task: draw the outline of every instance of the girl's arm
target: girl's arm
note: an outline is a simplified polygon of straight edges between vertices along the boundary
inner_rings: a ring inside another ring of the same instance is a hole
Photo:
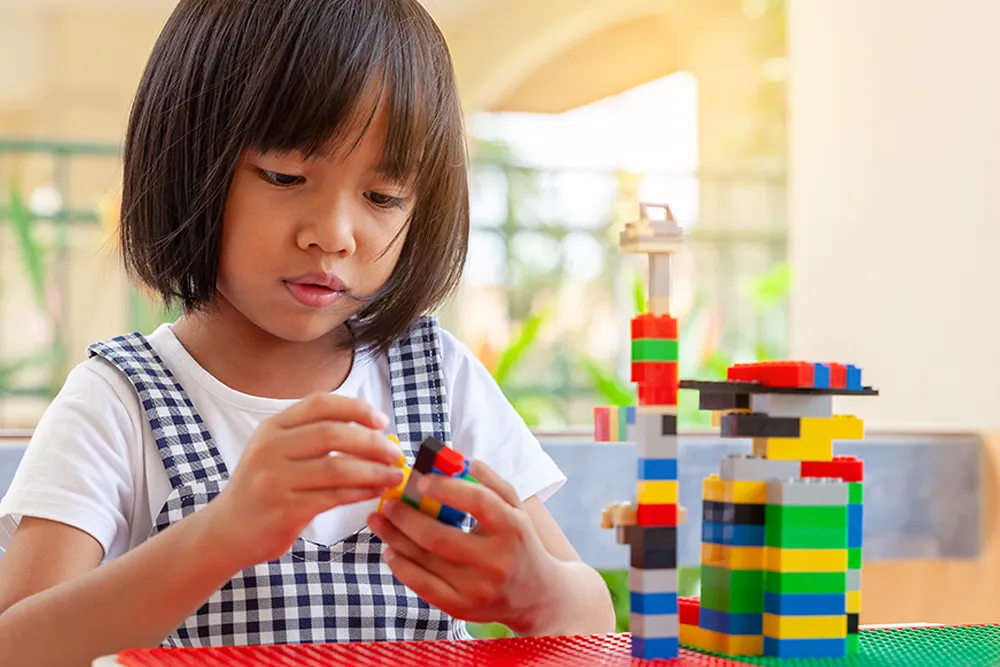
[[[156,646],[238,571],[240,566],[213,539],[208,507],[177,524],[104,567],[99,567],[103,548],[90,535],[64,524],[25,517],[0,563],[0,664],[45,666],[89,666],[95,658],[130,647]]]

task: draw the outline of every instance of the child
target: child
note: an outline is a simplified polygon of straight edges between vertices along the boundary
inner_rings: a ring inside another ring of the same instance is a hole
[[[610,596],[599,575],[581,562],[541,503],[565,481],[470,351],[426,316],[455,287],[464,258],[468,232],[467,179],[460,109],[450,60],[440,32],[415,0],[181,0],[152,52],[134,104],[125,147],[121,242],[129,274],[185,310],[179,320],[145,337],[133,334],[94,345],[44,415],[0,512],[0,664],[73,665],[128,647],[454,638],[468,637],[463,621],[501,621],[520,634],[610,632],[614,625]],[[434,476],[421,491],[476,518],[472,533],[442,524],[402,504],[374,513],[378,496],[399,482],[398,449],[385,434],[397,434],[409,459],[422,438],[432,434],[476,461],[470,471],[483,485]]]

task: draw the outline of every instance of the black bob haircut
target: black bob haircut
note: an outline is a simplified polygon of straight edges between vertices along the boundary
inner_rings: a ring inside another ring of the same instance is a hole
[[[415,203],[398,263],[383,289],[365,301],[352,325],[355,347],[383,351],[420,316],[436,308],[459,283],[467,249],[469,227],[467,161],[462,114],[450,54],[438,27],[417,0],[181,0],[156,42],[136,94],[124,145],[122,206],[119,242],[129,276],[156,292],[168,304],[179,304],[187,311],[212,305],[215,296],[224,210],[232,178],[243,151],[300,151],[308,156],[322,152],[333,143],[367,127],[379,104],[387,110],[388,133],[382,169],[389,178],[413,185]]]

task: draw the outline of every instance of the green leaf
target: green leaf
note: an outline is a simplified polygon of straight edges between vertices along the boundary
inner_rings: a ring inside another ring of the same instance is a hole
[[[501,353],[497,365],[493,372],[493,376],[498,385],[502,387],[507,383],[512,372],[520,361],[522,361],[535,343],[542,328],[551,315],[552,309],[546,309],[541,312],[531,315],[524,320],[517,335]]]
[[[48,366],[58,361],[60,357],[59,349],[55,344],[48,348],[27,356],[7,362],[0,363],[0,391],[10,388],[16,376],[29,369]]]
[[[605,405],[625,406],[636,404],[636,394],[630,383],[624,382],[617,374],[606,369],[597,361],[583,353],[576,354],[578,365],[589,378],[596,392],[601,398]]]
[[[755,277],[747,282],[747,295],[751,300],[758,312],[766,312],[781,304],[789,295],[791,287],[791,268],[789,262],[779,262],[760,275]]]
[[[647,312],[648,308],[646,297],[646,291],[645,282],[640,274],[633,279],[632,290],[635,314],[643,314]]]
[[[9,184],[9,216],[11,221],[13,234],[23,263],[31,284],[33,295],[40,310],[45,310],[45,297],[44,293],[46,279],[43,259],[44,252],[34,237],[33,230],[34,217],[25,203],[16,182],[12,180]]]

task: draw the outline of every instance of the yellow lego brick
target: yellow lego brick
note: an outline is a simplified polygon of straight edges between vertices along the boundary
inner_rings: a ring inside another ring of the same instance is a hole
[[[701,559],[702,564],[734,570],[763,570],[765,563],[765,547],[736,547],[702,542]]]
[[[800,437],[807,440],[811,439],[830,438],[836,440],[860,440],[864,438],[864,422],[855,416],[847,415],[837,415],[830,417],[810,417],[802,418],[800,422]]]
[[[811,461],[833,461],[833,438],[818,439],[814,438],[810,440],[799,438],[755,438],[753,442],[753,455],[769,459],[778,460]]]
[[[648,504],[677,504],[678,500],[678,484],[677,480],[639,480],[637,483],[637,504],[641,505]]]
[[[848,549],[783,549],[775,547],[765,547],[765,569],[774,572],[820,573],[825,572],[846,572],[848,559]]]
[[[846,613],[851,614],[857,614],[861,612],[861,591],[848,591],[846,594]]]
[[[748,504],[766,504],[766,500],[767,482],[755,481],[743,481],[723,480],[723,502],[729,503]]]
[[[442,504],[440,501],[426,497],[422,497],[419,508],[422,513],[424,513],[433,518],[437,518],[440,512]]]
[[[724,635],[702,628],[698,626],[682,624],[680,627],[679,640],[681,644],[691,648],[710,652],[721,653],[725,647],[725,642]]]
[[[608,431],[610,441],[617,441],[619,438],[619,411],[616,407],[612,407],[608,410],[609,416],[609,427]]]
[[[711,474],[710,476],[703,479],[703,500],[719,502],[724,502],[723,483],[719,478],[717,474]]]
[[[847,637],[847,615],[827,616],[782,616],[766,613],[763,616],[763,632],[765,636],[780,639],[833,639]]]
[[[763,655],[763,635],[723,635],[724,639],[723,649],[721,652],[731,656],[756,656]]]
[[[386,491],[381,497],[377,507],[377,511],[381,511],[384,500],[392,500],[401,501],[403,496],[403,492],[408,480],[411,469],[407,466],[402,466],[403,475],[402,480],[399,485]]]

